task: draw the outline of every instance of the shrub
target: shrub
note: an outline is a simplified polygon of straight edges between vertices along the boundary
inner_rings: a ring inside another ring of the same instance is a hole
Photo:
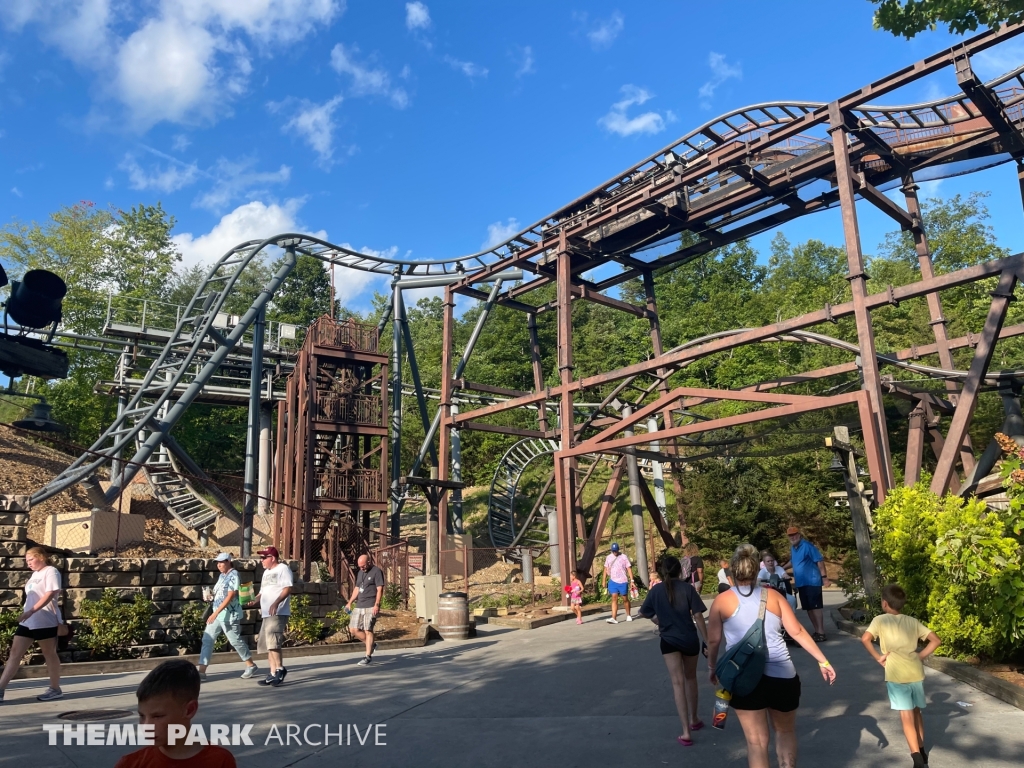
[[[310,604],[310,599],[308,595],[298,595],[291,598],[291,614],[288,621],[287,637],[295,644],[312,644],[320,640],[326,631],[322,622],[314,617]]]
[[[385,610],[396,610],[400,608],[402,603],[402,594],[400,585],[396,583],[390,583],[385,586],[381,602],[381,608]]]
[[[349,628],[350,620],[350,614],[342,609],[337,609],[326,614],[324,621],[329,630],[342,633],[344,637],[343,643],[352,639]]]
[[[90,649],[94,655],[121,658],[130,656],[131,648],[139,644],[148,629],[154,606],[147,598],[137,593],[132,601],[122,600],[117,590],[107,588],[98,601],[84,600],[80,612],[82,618],[86,620],[81,626],[82,630],[77,636],[76,641],[79,646]]]
[[[205,630],[208,604],[201,602],[189,602],[183,608],[181,613],[182,625],[177,638],[178,643],[189,653],[197,653],[201,651],[203,635]],[[222,632],[214,643],[214,652],[226,650],[228,646],[228,640]]]
[[[16,609],[12,610],[0,610],[0,665],[6,664],[9,657],[11,644],[13,638],[18,625],[18,619],[20,615],[20,609]]]
[[[938,653],[956,657],[982,656],[998,660],[1008,659],[1024,651],[1024,551],[1021,534],[1021,501],[1024,485],[1015,488],[1012,480],[1007,484],[1012,500],[1010,511],[990,510],[982,500],[966,500],[950,495],[940,498],[931,493],[925,484],[893,489],[875,515],[874,556],[882,583],[896,582],[905,588],[909,600],[903,611],[927,623],[943,641]]]

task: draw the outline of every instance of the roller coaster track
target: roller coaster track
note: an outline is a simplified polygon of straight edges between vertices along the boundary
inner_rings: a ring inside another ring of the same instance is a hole
[[[305,235],[285,234],[262,240],[243,243],[229,251],[212,266],[141,381],[126,406],[91,447],[49,483],[32,495],[32,504],[39,503],[75,484],[89,479],[103,466],[113,462],[143,434],[132,457],[113,478],[100,503],[110,505],[144,465],[149,461],[179,419],[234,350],[291,271],[300,253],[353,269],[384,274],[424,276],[467,274],[468,268],[487,263],[478,259],[453,259],[410,262],[365,254]],[[230,327],[218,327],[217,319],[243,271],[260,255],[273,246],[286,252],[273,276],[243,315],[231,318]]]

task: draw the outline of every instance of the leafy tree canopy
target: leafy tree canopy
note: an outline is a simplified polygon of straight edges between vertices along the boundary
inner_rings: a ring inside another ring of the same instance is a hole
[[[874,16],[874,26],[909,39],[926,29],[933,30],[941,23],[947,25],[950,31],[956,34],[977,30],[982,27],[996,28],[1003,23],[1017,23],[1024,17],[1024,0],[870,0],[878,6]]]

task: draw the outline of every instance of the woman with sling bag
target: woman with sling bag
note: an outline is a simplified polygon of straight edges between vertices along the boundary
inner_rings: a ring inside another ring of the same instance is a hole
[[[747,743],[749,768],[768,768],[769,722],[776,733],[776,753],[780,765],[796,766],[797,748],[795,718],[800,696],[800,683],[781,632],[783,627],[791,638],[817,660],[823,678],[831,684],[836,680],[836,673],[811,637],[804,629],[783,596],[773,589],[758,586],[757,577],[760,569],[758,549],[749,544],[741,544],[733,554],[729,566],[735,584],[729,591],[719,594],[711,608],[708,623],[708,659],[711,684],[719,685],[715,671],[724,633],[727,650],[736,645],[758,619],[763,589],[767,589],[763,631],[767,641],[768,657],[761,679],[752,692],[745,695],[732,695],[731,704],[741,724]]]

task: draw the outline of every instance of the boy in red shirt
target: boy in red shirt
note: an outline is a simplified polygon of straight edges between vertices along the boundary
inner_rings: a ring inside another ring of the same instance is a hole
[[[200,675],[193,663],[184,659],[177,659],[162,663],[145,677],[137,690],[138,708],[141,725],[155,725],[154,744],[122,757],[114,768],[186,768],[236,768],[235,758],[228,750],[220,746],[196,744],[185,745],[185,736],[177,738],[172,746],[168,742],[168,726],[181,724],[187,734],[198,709],[200,686]]]

